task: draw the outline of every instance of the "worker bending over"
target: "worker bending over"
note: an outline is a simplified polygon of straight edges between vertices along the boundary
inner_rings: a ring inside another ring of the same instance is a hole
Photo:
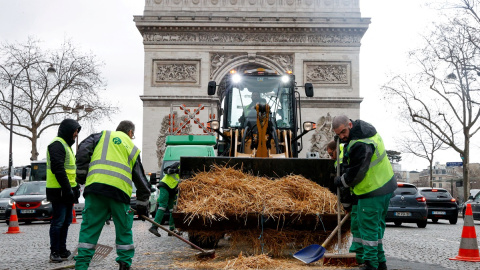
[[[178,190],[179,174],[179,162],[175,162],[175,163],[169,166],[164,169],[164,176],[158,185],[160,193],[158,199],[158,209],[155,216],[155,223],[161,224],[166,210],[168,209],[170,212],[169,225],[169,229],[177,233],[179,232],[175,231],[174,219],[173,221],[172,210],[175,202],[177,198]],[[159,238],[161,236],[156,225],[152,224],[152,227],[148,230]],[[170,232],[168,235],[171,236]]]

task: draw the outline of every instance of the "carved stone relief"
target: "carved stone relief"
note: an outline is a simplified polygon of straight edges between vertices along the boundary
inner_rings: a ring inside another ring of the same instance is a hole
[[[304,68],[305,80],[314,84],[330,85],[347,86],[351,85],[351,62],[304,62]]]
[[[311,137],[311,146],[309,152],[318,152],[321,159],[322,158],[330,158],[326,149],[327,144],[332,140],[335,134],[332,128],[332,121],[333,119],[329,112],[326,116],[322,116],[318,119],[316,124],[317,126],[314,132]]]
[[[305,45],[310,46],[333,45],[360,45],[360,41],[363,34],[363,31],[351,32],[334,32],[318,33],[312,34],[308,33],[290,33],[286,32],[270,33],[232,33],[225,29],[226,32],[198,32],[147,32],[143,33],[144,45],[167,44],[191,44],[196,45],[200,44],[225,45],[271,45]]]
[[[242,55],[246,55],[246,53],[231,53],[215,52],[210,54],[210,79],[213,78],[215,73],[220,69],[226,65],[227,65],[236,57]]]
[[[283,70],[288,71],[288,70],[293,71],[294,59],[294,55],[292,54],[272,54],[270,55],[265,55],[269,58],[270,58],[280,65],[283,69]]]
[[[177,60],[154,60],[153,67],[153,86],[161,85],[174,84],[179,84],[198,85],[200,76],[199,72],[200,70],[200,60],[187,61]]]

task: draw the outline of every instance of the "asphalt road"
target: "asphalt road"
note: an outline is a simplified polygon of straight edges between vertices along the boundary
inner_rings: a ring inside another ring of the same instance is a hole
[[[388,260],[387,265],[391,270],[424,269],[428,270],[439,269],[480,269],[480,263],[453,261],[447,259],[451,257],[455,257],[458,253],[463,225],[463,220],[459,219],[458,225],[451,225],[446,221],[441,221],[437,224],[429,223],[425,229],[419,229],[413,224],[408,224],[397,227],[388,225],[384,241],[385,248]],[[194,260],[196,251],[174,237],[167,237],[163,230],[161,238],[154,237],[148,231],[149,223],[136,220],[134,224],[134,240],[136,248],[132,269],[212,269],[223,268],[225,264],[221,264],[222,254],[227,254],[229,243],[225,241],[221,242],[221,246],[217,250],[217,258],[218,264],[203,264]],[[73,261],[56,264],[48,263],[49,250],[48,223],[20,224],[20,234],[3,234],[9,229],[3,221],[0,225],[0,242],[2,252],[0,254],[0,269],[57,269],[63,266],[73,265]],[[91,265],[90,269],[118,269],[115,259],[115,248],[106,258]],[[98,244],[114,246],[115,233],[113,224],[105,225]],[[288,263],[288,269],[349,269],[338,267],[323,267],[320,263],[307,266],[291,258]],[[72,224],[70,228],[68,239],[68,248],[73,251],[77,247],[80,224]],[[480,229],[480,222],[476,221],[476,230]],[[277,269],[283,269],[280,265]]]

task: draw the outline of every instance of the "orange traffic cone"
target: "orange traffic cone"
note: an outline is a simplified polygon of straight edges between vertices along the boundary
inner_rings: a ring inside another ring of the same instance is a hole
[[[477,239],[472,212],[470,204],[467,204],[464,221],[464,225],[462,233],[462,236],[460,244],[459,252],[457,256],[453,258],[449,258],[450,260],[454,260],[476,262],[480,262],[480,256],[478,246]]]
[[[11,214],[10,216],[9,223],[9,227],[7,232],[3,234],[8,234],[21,233],[19,227],[17,214],[16,210],[16,206],[15,201],[12,206]]]
[[[72,223],[73,224],[78,224],[76,217],[76,213],[73,205],[72,212],[73,216]]]

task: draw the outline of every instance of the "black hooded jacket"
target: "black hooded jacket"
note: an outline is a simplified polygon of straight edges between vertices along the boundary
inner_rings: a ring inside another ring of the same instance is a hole
[[[371,159],[375,150],[374,146],[371,144],[367,144],[362,142],[358,142],[353,145],[349,151],[344,153],[343,168],[344,173],[342,176],[345,182],[349,187],[353,187],[364,180],[366,174],[369,169]],[[350,131],[348,141],[369,138],[375,135],[377,132],[374,126],[362,120],[351,121],[353,125]],[[397,186],[394,176],[382,187],[369,193],[358,196],[359,198],[363,198],[384,195],[394,191]]]
[[[77,203],[79,195],[79,185],[78,185],[72,189],[68,180],[64,165],[66,156],[66,152],[64,147],[60,142],[56,141],[48,146],[47,150],[49,154],[51,163],[51,170],[61,187],[61,188],[46,188],[47,199],[52,202]],[[75,142],[73,135],[77,129],[80,131],[81,127],[78,122],[72,119],[66,119],[61,122],[59,127],[57,136],[63,139],[71,147]],[[74,196],[72,198],[72,191]]]

